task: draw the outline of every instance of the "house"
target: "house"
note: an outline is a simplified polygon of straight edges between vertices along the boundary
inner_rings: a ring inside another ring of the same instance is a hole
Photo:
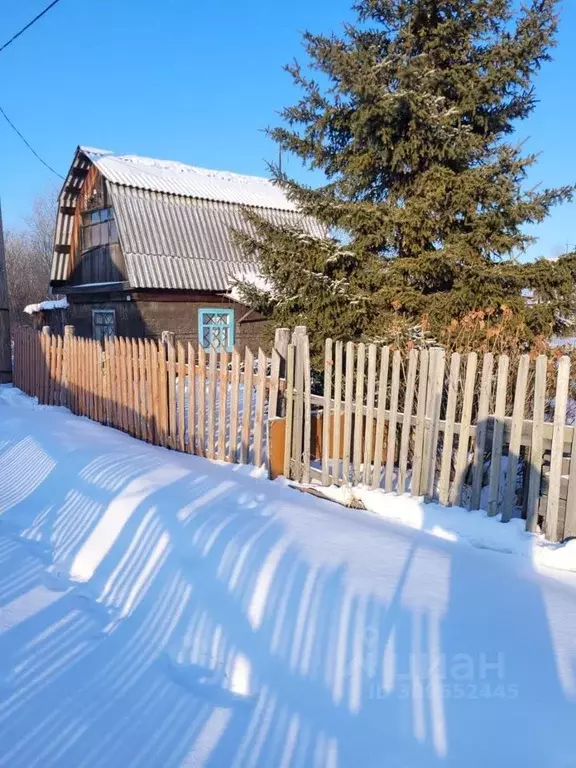
[[[158,338],[163,331],[172,331],[180,339],[231,350],[232,345],[258,347],[264,327],[263,318],[231,296],[230,289],[236,279],[255,279],[258,270],[233,240],[232,230],[250,228],[243,215],[244,206],[256,210],[278,225],[302,226],[311,234],[323,235],[319,224],[299,213],[280,188],[267,179],[192,167],[185,164],[119,154],[79,146],[60,195],[50,284],[53,293],[66,297],[54,314],[41,304],[42,322],[50,323],[50,318],[75,326],[76,335],[100,339],[112,335]]]

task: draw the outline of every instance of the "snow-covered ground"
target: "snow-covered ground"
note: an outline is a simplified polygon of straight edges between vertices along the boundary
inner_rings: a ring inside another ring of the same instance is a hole
[[[324,767],[477,766],[576,766],[576,574],[546,567],[524,556],[479,548],[485,540],[451,540],[446,521],[437,531],[435,510],[420,505],[421,525],[410,525],[316,499],[250,474],[245,470],[155,448],[59,409],[40,407],[11,388],[0,388],[0,765],[10,768],[100,766]],[[487,520],[498,531],[509,527]]]

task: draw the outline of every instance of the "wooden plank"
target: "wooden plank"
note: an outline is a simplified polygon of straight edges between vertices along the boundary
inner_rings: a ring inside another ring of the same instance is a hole
[[[254,463],[256,467],[262,466],[263,458],[264,419],[265,415],[266,395],[266,368],[267,362],[265,352],[260,348],[258,351],[258,382],[256,396],[254,427]]]
[[[520,449],[520,445],[524,416],[528,374],[530,361],[529,355],[525,354],[520,357],[517,375],[514,400],[512,426],[508,453],[507,476],[503,502],[502,521],[507,522],[511,519],[516,503],[516,486]]]
[[[303,464],[302,481],[306,484],[310,482],[310,473],[311,431],[311,369],[308,334],[302,337],[302,351],[304,382],[304,425],[302,464]]]
[[[127,396],[127,427],[129,434],[134,435],[135,433],[135,423],[134,392],[133,367],[133,362],[132,345],[131,340],[127,338],[125,347],[126,353]]]
[[[399,396],[401,356],[399,350],[396,350],[393,355],[390,406],[390,414],[387,439],[388,441],[385,474],[385,483],[384,487],[386,492],[391,492],[393,488],[394,469],[396,450],[396,438],[398,419],[398,410]]]
[[[216,407],[217,373],[218,354],[214,346],[211,346],[209,353],[208,384],[207,418],[208,442],[208,450],[207,454],[208,458],[213,459],[217,456],[215,455],[216,421]]]
[[[342,470],[343,475],[342,479],[344,484],[350,484],[350,461],[352,426],[353,392],[354,380],[354,369],[355,347],[352,342],[348,342],[346,346],[346,368],[345,389],[344,412],[344,420],[343,441],[344,439]]]
[[[329,442],[330,436],[331,405],[332,387],[333,357],[333,341],[329,337],[325,342],[324,377],[324,400],[322,430],[322,485],[326,486],[330,485],[330,474],[329,470],[330,450]]]
[[[360,484],[362,477],[362,469],[364,426],[364,421],[362,413],[362,407],[364,403],[364,391],[366,348],[364,343],[359,343],[357,347],[357,356],[356,383],[354,405],[354,433],[353,456],[354,470],[353,475],[355,484]]]
[[[402,424],[399,459],[399,467],[397,489],[399,495],[406,493],[406,483],[411,427],[411,421],[413,406],[415,395],[415,389],[418,361],[418,350],[412,349],[409,355],[408,369],[406,379],[405,393],[403,413],[404,416]]]
[[[120,340],[121,358],[122,384],[123,428],[126,432],[130,432],[131,415],[130,412],[130,399],[131,377],[129,376],[128,353],[128,340],[122,336]]]
[[[563,452],[563,430],[566,418],[566,412],[568,396],[570,368],[570,357],[562,356],[558,363],[557,384],[556,388],[552,445],[550,463],[548,494],[548,500],[545,523],[546,538],[552,541],[557,541],[559,537],[558,532],[558,518]]]
[[[450,503],[454,505],[461,504],[467,469],[469,452],[470,432],[477,367],[478,357],[476,351],[468,354],[464,388],[458,447],[455,466],[455,474],[450,493]]]
[[[527,505],[526,510],[527,520],[526,525],[527,531],[536,532],[538,525],[539,503],[540,498],[543,454],[543,426],[545,413],[546,397],[547,357],[541,354],[536,360],[535,372],[534,398],[532,428],[532,443],[531,447]],[[569,489],[569,497],[574,494],[575,490],[572,473],[576,468],[576,464],[574,460],[571,464],[571,471]],[[573,454],[576,440],[573,439]],[[571,509],[568,503],[567,510]]]
[[[132,384],[131,391],[132,389],[131,405],[133,413],[133,421],[132,428],[134,437],[141,439],[142,435],[141,430],[141,416],[140,393],[140,379],[139,370],[138,347],[136,339],[131,339],[130,348],[131,374]]]
[[[195,360],[194,347],[189,341],[188,346],[188,398],[187,402],[188,406],[187,423],[187,451],[194,454],[196,450],[195,440],[196,424],[196,381]]]
[[[169,439],[168,444],[172,449],[176,449],[178,445],[177,428],[177,406],[176,383],[176,350],[174,340],[174,335],[171,333],[166,333],[166,339],[168,374],[167,398],[168,404],[169,426]]]
[[[151,405],[150,409],[151,421],[151,428],[154,445],[160,445],[162,432],[161,428],[159,383],[160,379],[159,364],[159,343],[155,340],[148,340],[149,346],[149,353],[148,357],[149,365],[148,376],[149,374]]]
[[[421,480],[424,449],[425,425],[425,418],[427,395],[429,372],[429,351],[425,349],[420,352],[420,363],[415,431],[413,460],[412,465],[411,492],[411,496],[420,496],[422,485]]]
[[[452,466],[454,429],[456,418],[456,408],[460,373],[461,357],[459,353],[454,353],[451,357],[447,404],[445,421],[446,425],[444,432],[443,448],[439,481],[439,486],[438,497],[439,503],[445,506],[449,504],[450,478]]]
[[[250,444],[251,426],[253,377],[254,357],[249,347],[246,347],[245,353],[244,370],[243,398],[241,444],[240,459],[240,463],[245,464],[249,463],[250,455]]]
[[[304,411],[304,378],[302,334],[301,329],[296,329],[293,335],[293,340],[295,347],[294,393],[292,438],[293,442],[292,449],[293,471],[293,476],[296,481],[300,482],[302,478],[303,429]]]
[[[332,480],[334,484],[338,484],[341,476],[341,431],[342,385],[343,341],[337,341],[335,345],[335,357],[334,394],[333,433],[332,452],[333,457],[332,470]]]
[[[220,355],[219,397],[218,432],[218,459],[224,461],[226,457],[226,451],[227,447],[226,443],[228,418],[227,402],[228,388],[228,370],[229,356],[227,351],[222,351]],[[263,386],[265,386],[265,376],[264,378]]]
[[[365,485],[370,485],[372,481],[374,442],[374,420],[376,389],[376,376],[377,348],[375,344],[368,345],[368,354],[366,407],[365,430],[363,469],[363,481]]]
[[[425,444],[425,460],[422,468],[426,471],[425,496],[426,501],[431,501],[435,494],[435,479],[437,460],[437,450],[439,435],[439,427],[444,379],[445,361],[445,353],[444,349],[434,348],[435,363],[433,369],[433,376],[430,377],[431,385],[430,409],[428,413],[429,418],[427,438]]]
[[[181,341],[178,341],[176,346],[177,358],[177,374],[178,396],[178,405],[177,409],[178,423],[177,431],[178,433],[178,449],[183,452],[186,450],[186,426],[185,413],[186,391],[186,369],[185,348]]]
[[[158,369],[159,373],[158,380],[159,407],[160,409],[159,418],[160,434],[159,432],[160,446],[169,447],[169,424],[168,401],[168,375],[167,352],[167,347],[166,343],[161,341],[158,346]]]
[[[498,507],[502,450],[507,383],[509,364],[509,358],[505,355],[501,355],[498,362],[497,384],[492,445],[489,486],[488,514],[494,517],[498,512]]]
[[[484,455],[486,447],[487,424],[492,386],[493,369],[494,359],[492,353],[485,353],[483,360],[483,364],[478,408],[477,425],[475,436],[474,461],[472,487],[469,509],[480,509],[482,484],[484,472]]]
[[[285,440],[284,453],[284,477],[289,480],[291,476],[291,460],[292,438],[293,415],[294,395],[294,379],[295,357],[295,348],[293,344],[289,344],[287,351],[287,367],[286,408]]]
[[[268,418],[275,418],[278,413],[278,400],[279,384],[281,365],[282,360],[279,351],[273,347],[271,357],[271,365],[269,385],[268,414]]]
[[[240,364],[241,360],[238,348],[234,347],[232,353],[231,389],[230,408],[230,425],[229,446],[228,461],[236,464],[238,457],[238,433],[239,411]]]
[[[148,386],[146,368],[146,350],[144,341],[141,337],[137,342],[139,378],[140,388],[140,433],[143,440],[150,442],[150,437],[148,427]]]
[[[63,405],[62,390],[63,357],[63,347],[64,341],[62,337],[58,335],[56,343],[57,344],[56,359],[55,386],[55,405],[59,406]]]
[[[374,456],[374,463],[372,479],[372,488],[380,488],[382,458],[383,454],[385,426],[386,420],[385,416],[387,396],[390,347],[386,346],[381,349],[381,357],[379,377],[379,384]]]
[[[566,506],[566,513],[563,537],[564,539],[576,536],[576,431],[573,434],[571,449],[570,468]]]
[[[200,345],[198,349],[198,432],[197,455],[206,456],[206,353],[204,348]]]

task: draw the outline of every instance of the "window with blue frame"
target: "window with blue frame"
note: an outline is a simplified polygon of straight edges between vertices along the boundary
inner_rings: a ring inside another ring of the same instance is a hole
[[[235,342],[234,333],[234,309],[209,309],[199,309],[198,323],[200,343],[207,350],[213,347],[218,351],[232,351]]]

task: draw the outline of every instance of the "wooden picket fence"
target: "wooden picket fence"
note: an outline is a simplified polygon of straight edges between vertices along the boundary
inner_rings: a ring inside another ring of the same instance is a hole
[[[448,361],[443,348],[412,350],[407,355],[391,348],[326,340],[324,372],[312,371],[306,328],[297,327],[291,337],[288,329],[279,329],[271,355],[234,350],[231,354],[175,343],[169,333],[163,341],[117,338],[99,342],[75,337],[69,326],[64,338],[21,328],[15,333],[14,384],[43,403],[68,406],[72,412],[117,428],[153,444],[231,462],[268,464],[272,472],[303,483],[360,484],[398,494],[409,493],[443,505],[482,509],[505,520],[522,515],[530,532],[541,526],[550,541],[576,536],[576,444],[570,372],[570,359],[522,356],[515,362],[504,356],[453,353]],[[323,391],[313,391],[312,381],[322,381]]]
[[[175,343],[172,334],[166,334],[166,340],[111,338],[102,343],[73,336],[73,328],[68,325],[64,338],[28,329],[16,329],[14,340],[14,384],[28,394],[37,397],[41,404],[66,406],[74,413],[122,430],[135,437],[154,444],[211,458],[260,466],[266,459],[266,421],[269,413],[276,413],[280,394],[285,390],[285,381],[281,377],[281,358],[278,349],[273,349],[270,359],[261,348],[256,356],[247,348],[243,357],[237,348],[230,353]]]
[[[555,363],[540,355],[535,361],[525,354],[513,365],[507,356],[453,354],[448,361],[443,348],[412,350],[405,355],[391,347],[326,341],[322,395],[310,392],[308,350],[296,337],[288,348],[287,423],[285,438],[284,474],[299,482],[319,481],[324,485],[365,485],[398,494],[409,493],[444,505],[486,510],[489,515],[501,514],[503,522],[520,515],[526,519],[527,530],[535,531],[540,524],[549,540],[559,540],[576,535],[576,440],[567,407],[575,405],[570,396],[570,358],[562,357]],[[555,384],[546,386],[551,377]]]

